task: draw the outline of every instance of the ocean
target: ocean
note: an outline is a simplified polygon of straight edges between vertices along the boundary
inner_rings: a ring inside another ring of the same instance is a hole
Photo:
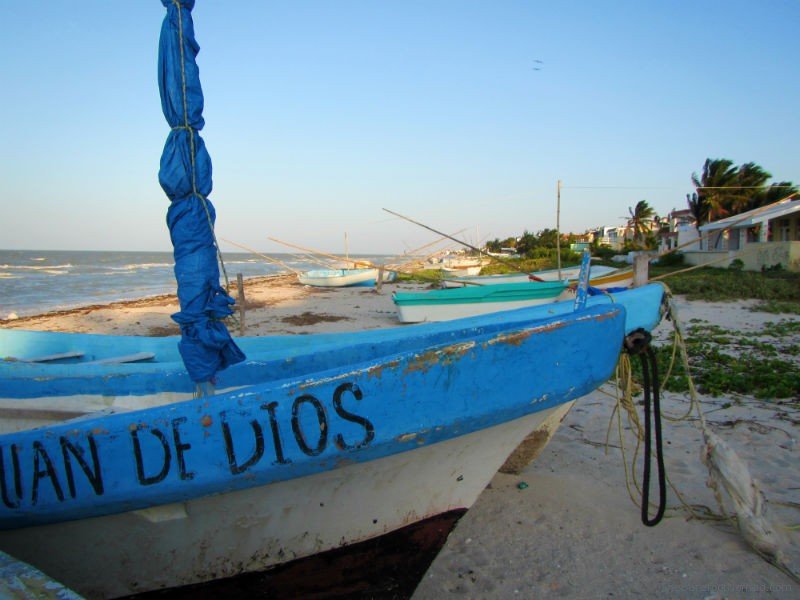
[[[0,320],[15,315],[19,317],[95,304],[101,304],[177,292],[173,271],[174,263],[172,252],[0,250]],[[222,253],[228,277],[234,283],[239,272],[246,278],[288,273],[288,269],[250,253]],[[303,255],[281,254],[269,254],[274,258],[294,269],[305,270],[323,267],[310,263]],[[386,258],[378,255],[349,257],[379,262]]]

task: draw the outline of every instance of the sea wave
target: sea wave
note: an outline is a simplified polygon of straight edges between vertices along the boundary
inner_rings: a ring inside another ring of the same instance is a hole
[[[32,265],[27,265],[5,264],[0,265],[0,269],[19,270],[28,270],[49,272],[53,270],[68,269],[73,268],[72,264],[68,263],[63,265],[42,265],[38,266]]]
[[[114,267],[108,267],[109,270],[114,271],[121,271],[144,270],[154,268],[170,268],[174,266],[173,263],[135,263]]]

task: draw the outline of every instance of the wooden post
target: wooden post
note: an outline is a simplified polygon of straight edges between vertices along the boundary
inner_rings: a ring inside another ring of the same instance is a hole
[[[649,265],[650,255],[646,252],[635,253],[633,265],[633,283],[632,287],[636,288],[647,284],[649,277]]]
[[[237,276],[238,297],[239,309],[239,332],[240,336],[244,336],[245,320],[245,299],[243,281],[243,277],[241,273],[238,273]]]
[[[375,291],[379,294],[381,291],[384,275],[384,269],[385,269],[384,265],[378,265],[378,273],[376,281],[376,286]]]

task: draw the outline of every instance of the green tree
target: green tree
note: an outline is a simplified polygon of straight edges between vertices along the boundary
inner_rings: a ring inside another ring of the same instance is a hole
[[[529,254],[538,245],[538,241],[535,235],[525,230],[517,241],[516,246],[517,252],[522,256]]]
[[[691,179],[696,189],[695,193],[687,196],[687,204],[696,220],[698,226],[707,222],[748,211],[777,201],[797,191],[797,187],[790,182],[767,184],[772,175],[756,163],[752,162],[745,163],[737,167],[730,159],[706,159],[701,176],[694,172]]]
[[[731,197],[731,210],[734,215],[760,206],[759,202],[763,194],[761,193],[767,182],[773,176],[761,167],[753,162],[742,164],[737,170],[737,185],[741,188],[735,192]]]
[[[791,182],[785,181],[770,184],[769,186],[757,191],[753,200],[753,204],[751,208],[755,208],[774,203],[786,198],[791,195],[798,193],[798,187]]]
[[[705,205],[701,213],[705,215],[706,220],[698,221],[696,225],[701,225],[708,221],[713,221],[728,215],[735,199],[731,196],[735,193],[738,183],[737,168],[730,159],[706,159],[700,176],[693,172],[691,179],[696,189],[697,201]]]
[[[536,243],[537,247],[556,248],[557,246],[558,231],[555,229],[549,229],[547,228],[542,230],[537,233],[537,239]]]
[[[487,241],[485,245],[485,249],[489,252],[495,253],[499,253],[502,246],[501,241],[497,238],[493,239],[495,240]]]
[[[634,208],[629,207],[630,218],[628,219],[627,226],[633,233],[635,244],[642,248],[647,248],[650,244],[651,240],[647,240],[651,235],[652,230],[651,225],[656,214],[654,209],[650,206],[646,200],[640,200]]]
[[[696,227],[709,221],[709,207],[707,202],[695,192],[691,194],[687,194],[687,205],[695,221]]]

